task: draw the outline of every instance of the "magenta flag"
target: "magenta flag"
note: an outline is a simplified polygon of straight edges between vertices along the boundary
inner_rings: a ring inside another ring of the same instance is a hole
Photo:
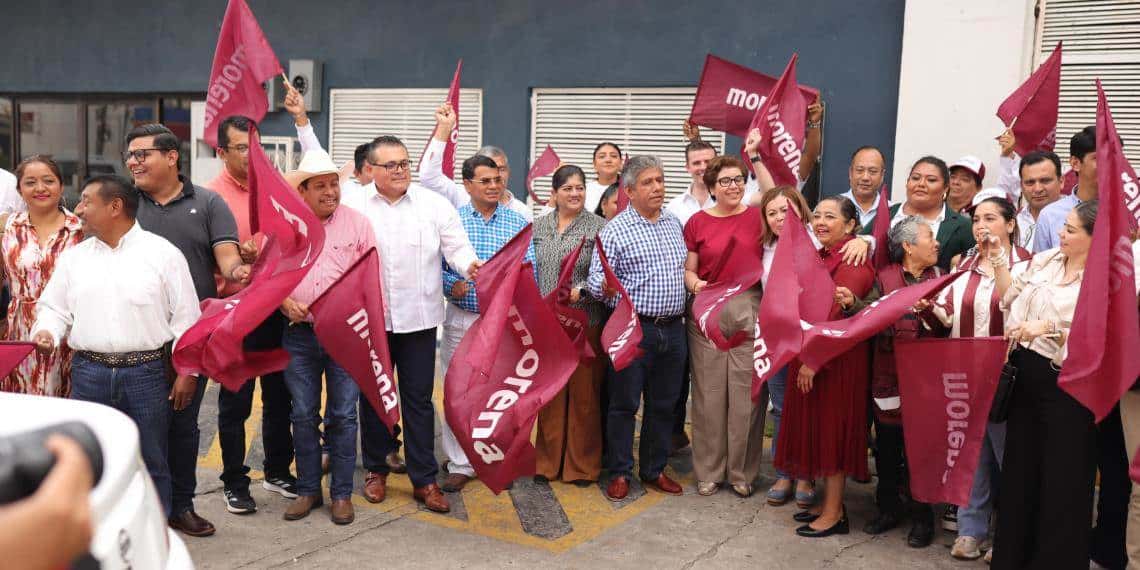
[[[999,336],[966,338],[895,340],[895,356],[902,409],[903,432],[910,473],[911,496],[919,502],[967,505],[982,447],[990,408],[1005,359],[1007,341]]]
[[[14,369],[20,365],[35,348],[35,343],[31,342],[15,341],[0,341],[0,377],[4,377],[10,374]]]
[[[711,273],[724,276],[719,282],[710,283],[694,296],[692,313],[696,317],[698,328],[719,350],[728,350],[737,346],[744,342],[752,331],[743,330],[734,332],[731,337],[726,339],[720,325],[720,316],[727,302],[744,290],[748,289],[760,281],[763,274],[762,253],[757,236],[743,236],[752,247],[742,246],[739,237],[733,237]]]
[[[555,172],[562,160],[548,144],[541,154],[532,165],[526,177],[526,187],[529,194],[536,204],[545,204],[533,190],[533,182],[536,178],[549,175]]]
[[[752,398],[758,402],[764,382],[799,355],[803,341],[803,328],[808,323],[826,319],[834,300],[835,284],[810,240],[803,223],[793,208],[788,208],[787,217],[777,246],[759,308],[754,340]]]
[[[572,341],[582,359],[590,359],[596,356],[586,337],[585,330],[589,323],[588,312],[570,305],[569,299],[574,268],[580,257],[586,242],[584,237],[582,242],[562,260],[559,278],[556,287],[544,299],[555,314],[568,338]]]
[[[845,319],[814,323],[805,327],[800,358],[803,364],[814,370],[818,371],[834,358],[893,324],[914,306],[918,300],[934,295],[959,275],[959,271],[895,290],[871,304],[858,313]]]
[[[1062,55],[1062,45],[1059,41],[1050,57],[1019,87],[999,106],[996,114],[1007,127],[1011,127],[1016,140],[1015,150],[1021,157],[1033,151],[1054,151],[1058,117]]]
[[[617,290],[619,296],[614,311],[607,322],[601,334],[601,344],[609,357],[615,370],[619,371],[625,368],[642,356],[643,352],[639,346],[643,336],[636,310],[626,291],[614,273],[606,255],[600,237],[595,237],[595,246],[604,274],[606,284]]]
[[[757,110],[749,125],[749,130],[760,129],[761,140],[758,150],[759,156],[776,184],[796,186],[799,180],[799,165],[802,155],[802,146],[805,136],[805,124],[808,104],[804,100],[796,82],[796,63],[799,55],[793,54],[781,76]],[[751,169],[751,163],[745,156],[745,162]]]
[[[373,247],[310,305],[315,334],[324,350],[351,375],[381,421],[393,433],[400,419],[399,400],[387,339],[382,290],[381,269],[378,252]]]
[[[708,53],[700,78],[690,115],[692,123],[746,138],[749,130],[749,126],[757,109],[763,104],[777,82],[777,78],[759,72]],[[804,108],[811,104],[819,94],[817,89],[800,85],[799,90],[804,101]]]
[[[447,101],[451,104],[455,117],[455,124],[445,145],[443,152],[441,168],[443,175],[450,179],[454,179],[454,157],[459,134],[460,100],[460,82],[462,67],[462,58],[458,63],[448,90]],[[428,145],[429,147],[433,136],[429,135],[428,144],[421,156],[421,162],[426,158]]]
[[[217,146],[217,125],[227,117],[237,115],[244,116],[258,123],[265,116],[268,106],[266,91],[261,85],[267,80],[283,72],[278,60],[245,0],[230,0],[223,19],[210,75],[205,105],[203,133],[205,141],[212,146]]]
[[[479,270],[476,286],[482,313],[457,346],[444,381],[444,408],[447,421],[481,481],[497,495],[517,478],[535,474],[535,451],[530,438],[536,415],[565,385],[578,364],[579,359],[557,318],[539,293],[531,264],[523,262],[530,236],[530,225],[521,232],[528,239],[510,241]]]
[[[889,193],[885,183],[880,190],[879,201],[873,221],[873,226],[871,234],[875,239],[875,250],[872,257],[872,266],[877,272],[890,263],[889,259],[888,236],[890,226]]]
[[[1124,180],[1134,175],[1122,151],[1116,128],[1101,83],[1097,80],[1097,93],[1096,144],[1099,205],[1090,248],[1067,343],[1067,351],[1058,380],[1058,386],[1091,411],[1099,422],[1107,415],[1140,374],[1140,325],[1137,318],[1137,297],[1135,287],[1134,262],[1130,238],[1131,220],[1124,201]]]

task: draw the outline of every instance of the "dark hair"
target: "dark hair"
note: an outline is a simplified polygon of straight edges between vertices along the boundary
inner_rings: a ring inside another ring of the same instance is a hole
[[[1071,156],[1083,161],[1085,157],[1088,153],[1095,152],[1096,146],[1096,139],[1095,126],[1088,126],[1083,129],[1072,136],[1070,140],[1070,156]]]
[[[965,166],[958,165],[950,168],[950,172],[951,171],[956,168],[964,170],[974,181],[976,185],[980,188],[982,185],[982,177],[980,176],[969,168]]]
[[[859,232],[861,227],[859,216],[855,204],[847,198],[841,195],[833,195],[822,198],[817,204],[817,209],[819,204],[828,201],[832,201],[836,203],[845,222],[854,220],[855,225],[851,233],[853,235]]]
[[[868,145],[858,147],[852,154],[851,157],[850,162],[853,162],[856,156],[860,153],[867,150],[872,150],[879,154],[882,163],[885,170],[886,165],[885,156],[882,151],[878,148],[874,146]]]
[[[218,148],[227,148],[229,143],[228,129],[232,127],[240,132],[249,133],[252,122],[249,118],[238,115],[234,115],[226,118],[218,124],[217,131]]]
[[[580,177],[584,183],[586,179],[584,172],[581,168],[575,165],[563,165],[556,170],[552,176],[552,189],[555,190],[567,183],[570,178],[575,175]]]
[[[1030,166],[1044,162],[1049,161],[1053,163],[1058,180],[1062,178],[1060,159],[1056,153],[1048,151],[1032,151],[1021,158],[1018,174],[1020,178],[1025,167]]]
[[[775,241],[776,237],[768,223],[766,216],[766,207],[778,197],[782,196],[798,210],[798,215],[804,222],[811,210],[805,198],[795,187],[788,185],[779,185],[762,192],[759,208],[761,215],[762,232],[761,237],[764,243],[771,243]]]
[[[997,206],[1002,217],[1007,222],[1015,221],[1017,213],[1016,208],[1008,199],[999,197],[990,197],[983,200],[976,205],[972,207],[975,212],[978,206],[989,203]],[[1010,243],[1016,245],[1019,241],[1019,226],[1015,223],[1012,231],[1009,235]],[[972,220],[973,214],[970,215]]]
[[[357,146],[354,151],[354,172],[358,173],[362,171],[371,147],[370,143],[364,143]]]
[[[52,156],[45,154],[33,154],[23,159],[15,168],[15,175],[17,179],[17,187],[19,184],[19,180],[23,178],[24,172],[28,166],[34,163],[41,163],[48,167],[51,172],[58,178],[61,184],[63,183],[63,176],[60,168]]]
[[[595,158],[599,150],[606,146],[610,146],[614,148],[617,152],[620,159],[623,155],[620,148],[617,144],[610,142],[602,142],[597,145],[594,149],[591,156]]]
[[[595,209],[594,213],[599,216],[604,217],[604,214],[602,206],[606,201],[614,196],[618,192],[620,185],[619,183],[614,183],[607,187],[600,198],[597,206]]]
[[[1098,210],[1098,200],[1094,199],[1081,203],[1074,207],[1073,211],[1077,214],[1082,228],[1091,236],[1094,231],[1095,221]]]
[[[98,193],[101,199],[108,203],[116,199],[122,200],[125,214],[131,219],[135,219],[139,203],[139,192],[135,186],[124,177],[113,174],[102,174],[90,177],[85,180],[81,188],[85,188],[92,184],[99,184]]]
[[[949,185],[949,171],[946,162],[939,158],[931,155],[927,155],[920,158],[913,164],[910,170],[911,174],[920,164],[928,164],[936,167],[945,185]]]
[[[712,150],[716,155],[716,148],[708,142],[701,140],[695,140],[688,143],[685,148],[685,155],[686,163],[688,162],[690,153],[705,150]]]
[[[711,194],[713,188],[716,186],[720,171],[726,168],[738,168],[745,177],[747,182],[747,171],[743,162],[737,157],[730,155],[720,155],[711,160],[702,177],[702,181]]]
[[[382,135],[374,139],[369,143],[368,143],[367,156],[371,156],[379,147],[388,146],[397,146],[402,148],[407,152],[407,147],[398,137],[390,135]]]
[[[137,138],[153,136],[153,147],[163,151],[178,151],[180,146],[179,140],[170,129],[159,123],[146,123],[138,126],[129,131],[126,137],[125,144],[129,146],[130,142]]]
[[[489,167],[497,172],[498,167],[496,162],[489,157],[482,155],[475,155],[463,161],[462,170],[462,178],[465,180],[473,180],[477,167]]]

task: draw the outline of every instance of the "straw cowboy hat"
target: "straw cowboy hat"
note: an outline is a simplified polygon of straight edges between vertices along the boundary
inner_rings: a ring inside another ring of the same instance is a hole
[[[284,177],[289,184],[297,190],[303,182],[313,177],[328,174],[339,175],[339,170],[327,152],[322,149],[313,149],[304,154],[297,169],[285,174]]]

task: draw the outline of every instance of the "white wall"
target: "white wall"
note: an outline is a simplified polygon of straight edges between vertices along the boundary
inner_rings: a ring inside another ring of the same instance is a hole
[[[907,0],[905,12],[894,164],[890,183],[892,202],[905,200],[905,181],[912,163],[923,155],[932,154],[951,163],[962,155],[973,154],[982,159],[987,169],[985,185],[991,185],[997,181],[999,151],[995,138],[1005,128],[995,114],[998,106],[1029,74],[1034,65],[1032,55],[1035,27],[1034,10],[1035,0]]]

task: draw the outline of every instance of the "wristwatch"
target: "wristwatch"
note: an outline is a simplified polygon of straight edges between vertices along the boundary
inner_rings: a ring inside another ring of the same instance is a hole
[[[753,163],[758,163],[762,161],[762,157],[758,155],[757,156],[751,157],[750,156],[750,161]]]

